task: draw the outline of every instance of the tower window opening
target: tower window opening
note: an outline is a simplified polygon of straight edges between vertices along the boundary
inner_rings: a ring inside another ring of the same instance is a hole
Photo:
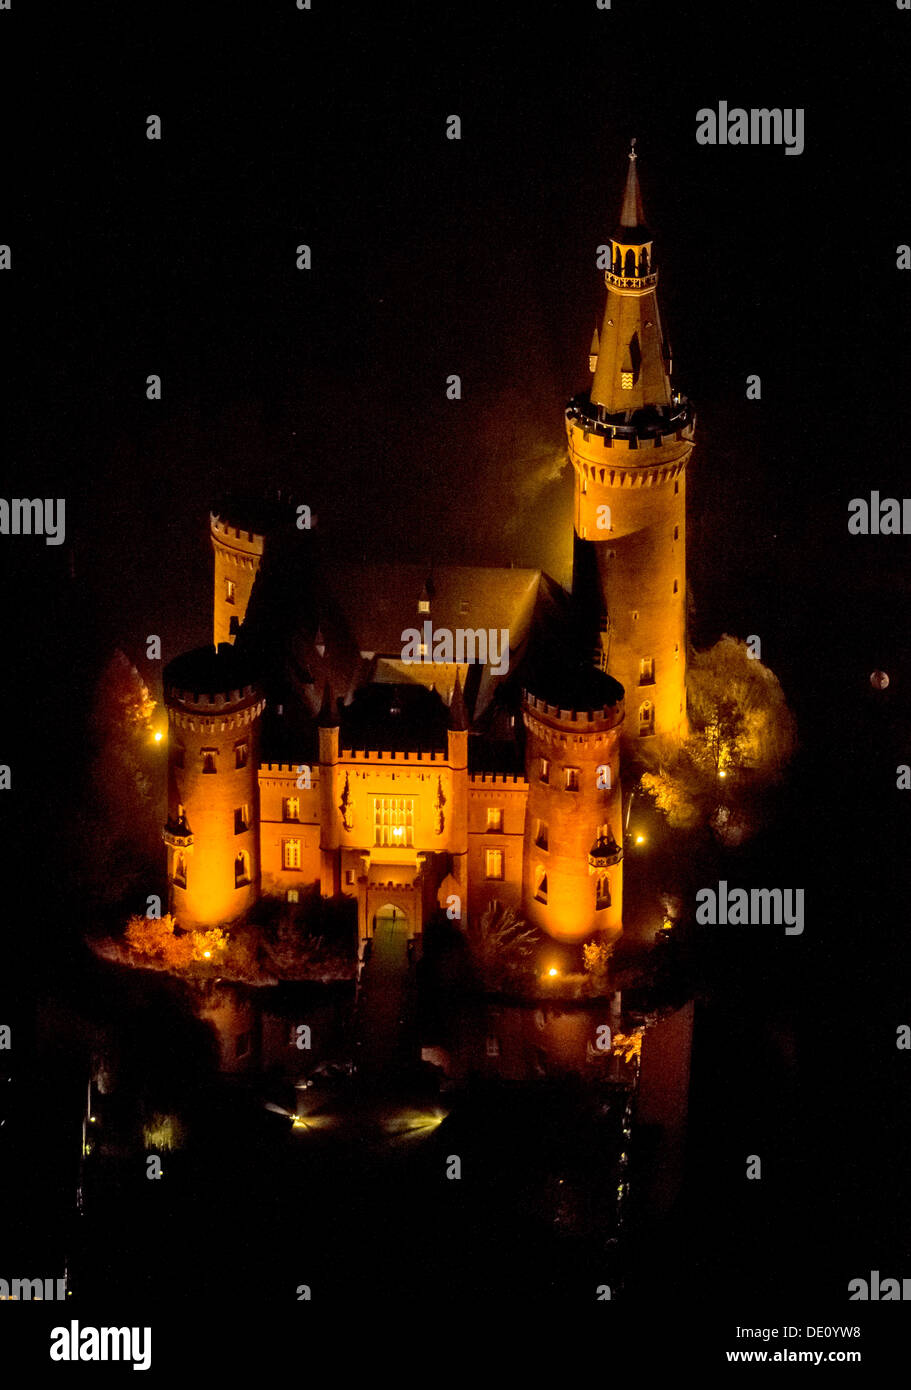
[[[536,868],[535,881],[535,891],[534,895],[536,900],[546,906],[548,899],[547,875],[542,865]]]
[[[674,578],[673,585],[673,593],[676,594],[678,593],[678,580]]]
[[[299,890],[295,888],[293,889],[288,889],[286,893],[286,901],[289,903],[299,903]]]
[[[632,610],[630,615],[633,622],[638,621],[639,615],[638,610]]]
[[[677,660],[679,659],[679,644],[675,643],[674,650],[674,659]]]
[[[284,799],[283,808],[283,819],[286,821],[298,821],[300,818],[300,799],[296,797],[290,797]]]
[[[542,757],[540,767],[540,781],[544,784],[549,784],[550,761],[546,758]]]
[[[374,802],[374,844],[381,847],[400,848],[412,848],[414,841],[414,798],[404,797],[375,797]]]
[[[216,758],[217,750],[213,749],[202,749],[202,755],[203,765],[202,770],[204,774],[216,774]]]
[[[504,876],[504,858],[503,851],[499,849],[488,849],[485,853],[485,870],[487,879],[503,880]]]
[[[548,850],[548,827],[545,821],[538,819],[536,823],[535,845],[539,848],[544,850]]]
[[[234,867],[235,875],[235,887],[241,887],[250,884],[250,863],[249,856],[246,851],[239,851],[235,858],[235,863]]]
[[[645,657],[640,659],[639,666],[639,685],[654,684],[654,672],[655,666],[653,657]]]
[[[418,612],[422,614],[430,614],[430,601],[422,599],[418,601]]]
[[[246,741],[235,746],[235,768],[240,769],[247,767],[248,757],[248,746]]]
[[[355,873],[353,869],[345,869],[345,882],[346,886],[351,887],[355,884]]]
[[[235,581],[227,578],[225,582],[226,588],[226,592],[225,597],[228,604],[234,604],[236,600],[236,588]]]
[[[299,870],[301,866],[301,839],[285,839],[282,843],[282,867],[286,870]]]
[[[675,541],[679,539],[679,526],[675,525],[674,530],[673,536]]]
[[[503,829],[503,808],[499,807],[487,807],[487,824],[486,828],[489,833],[500,833]]]
[[[187,868],[186,857],[182,852],[178,852],[174,859],[172,879],[174,885],[185,889],[187,885]]]
[[[607,874],[602,874],[597,877],[596,882],[596,910],[601,910],[611,906],[611,898],[609,882],[609,878]]]
[[[579,768],[564,768],[564,790],[575,792],[579,790]]]
[[[654,732],[654,707],[651,701],[646,700],[640,705],[638,715],[639,729],[639,733],[642,737],[650,735]]]
[[[237,834],[245,832],[249,829],[250,822],[249,809],[249,805],[245,803],[239,807],[235,808],[234,815],[234,833]]]
[[[677,495],[679,494],[679,481],[675,481],[674,488],[674,494]]]
[[[500,1047],[498,1037],[489,1034],[486,1039],[486,1056],[493,1058],[498,1057],[500,1053]]]

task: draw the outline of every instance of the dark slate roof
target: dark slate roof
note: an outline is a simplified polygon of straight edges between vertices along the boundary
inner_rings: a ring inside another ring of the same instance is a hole
[[[355,693],[350,703],[341,707],[340,749],[358,749],[370,751],[426,751],[447,749],[448,708],[438,694],[418,685],[373,684],[365,686]]]

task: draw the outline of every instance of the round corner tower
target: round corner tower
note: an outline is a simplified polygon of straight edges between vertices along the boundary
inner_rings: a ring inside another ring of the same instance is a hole
[[[168,775],[168,819],[163,836],[168,852],[169,907],[183,927],[210,927],[235,920],[257,900],[260,879],[258,781],[259,728],[265,703],[260,687],[250,681],[232,645],[224,644],[188,652],[167,665],[164,674],[164,692],[169,724]]]
[[[214,504],[210,516],[210,531],[214,554],[213,638],[216,648],[224,643],[233,643],[245,617],[255,581],[262,565],[267,546],[271,546],[280,530],[289,526],[295,515],[294,499],[280,492],[273,496],[226,496]]]
[[[574,397],[565,412],[569,454],[574,472],[574,533],[573,592],[585,617],[596,663],[618,680],[627,694],[626,740],[660,734],[680,737],[686,732],[686,466],[694,445],[695,416],[689,401],[671,388],[671,350],[663,332],[657,298],[658,273],[651,234],[645,225],[633,147],[618,228],[609,241],[610,265],[605,271],[607,299],[601,331],[595,333],[590,353],[591,389]]]
[[[526,774],[529,786],[523,852],[523,910],[527,921],[561,942],[575,945],[593,937],[593,933],[622,929],[622,802],[620,780],[620,737],[624,716],[623,692],[616,682],[602,675],[604,705],[598,708],[566,709],[524,692],[523,718],[526,729]]]
[[[264,535],[254,530],[243,529],[220,512],[210,512],[210,529],[214,555],[214,595],[213,610],[214,622],[213,635],[216,648],[223,643],[233,643],[245,616],[253,586],[262,561],[265,541]]]

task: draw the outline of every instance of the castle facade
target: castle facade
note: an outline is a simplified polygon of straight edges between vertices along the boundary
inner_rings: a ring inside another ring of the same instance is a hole
[[[643,213],[633,148],[618,226],[609,242],[606,309],[590,350],[591,388],[572,398],[565,415],[574,479],[574,569],[571,595],[539,570],[403,564],[340,566],[288,500],[225,499],[210,515],[215,564],[213,645],[178,657],[164,671],[169,734],[167,850],[170,908],[184,928],[236,921],[265,893],[298,902],[308,890],[357,899],[360,939],[371,937],[377,916],[395,909],[413,938],[438,908],[463,925],[496,900],[568,947],[622,930],[623,856],[621,748],[661,733],[678,738],[686,729],[685,473],[696,423],[691,406],[671,385],[671,356],[657,307],[657,259]]]

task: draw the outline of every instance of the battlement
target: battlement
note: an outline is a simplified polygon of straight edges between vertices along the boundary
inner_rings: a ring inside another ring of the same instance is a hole
[[[613,704],[594,709],[580,710],[563,708],[549,703],[532,695],[526,690],[522,695],[528,709],[560,723],[571,723],[577,725],[591,725],[597,723],[616,724],[623,718],[623,703],[622,698]]]
[[[664,411],[645,413],[635,422],[616,417],[607,417],[583,394],[570,401],[564,412],[568,428],[580,431],[586,444],[595,445],[604,450],[625,451],[660,448],[678,442],[693,443],[696,419],[694,408],[686,397],[677,397],[675,405]]]
[[[518,774],[514,775],[504,774],[479,773],[470,775],[469,780],[472,787],[491,786],[508,786],[518,789],[527,789],[529,781],[523,776]]]
[[[256,547],[261,554],[265,537],[281,525],[289,523],[295,517],[297,501],[293,495],[280,489],[272,494],[252,495],[223,495],[213,502],[210,512],[210,524],[213,535],[232,543],[241,543],[245,548]]]
[[[248,706],[262,698],[260,688],[249,680],[249,672],[230,643],[222,643],[217,648],[212,646],[195,649],[176,658],[166,666],[163,681],[166,705],[175,705],[204,714],[227,714]]]
[[[443,749],[432,749],[426,752],[381,750],[340,749],[338,762],[375,762],[379,759],[383,764],[390,763],[397,765],[431,763],[443,766],[448,766],[448,752]]]
[[[299,768],[309,768],[313,779],[319,774],[319,764],[304,761],[295,764],[269,763],[260,763],[258,770],[260,774],[276,775],[280,776],[285,775],[296,777],[300,775]]]

